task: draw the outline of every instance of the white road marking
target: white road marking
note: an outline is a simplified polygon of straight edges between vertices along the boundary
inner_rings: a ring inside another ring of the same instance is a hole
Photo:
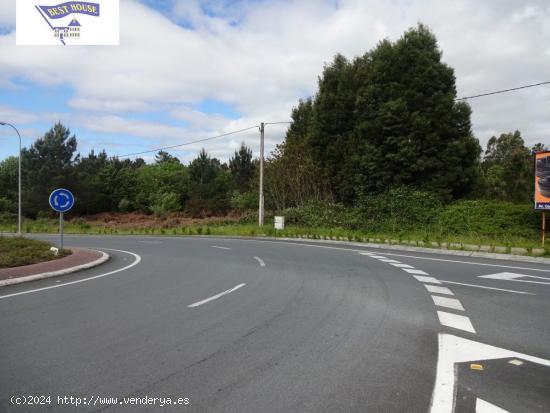
[[[444,280],[440,280],[441,282],[451,284],[466,286],[477,288],[494,290],[507,292],[519,294],[530,295],[537,295],[533,293],[532,293],[514,290],[498,288],[479,285],[464,283],[457,282]]]
[[[437,311],[437,313],[440,323],[445,326],[469,332],[475,334],[476,332],[474,328],[471,323],[470,319],[468,317],[451,313],[441,311]]]
[[[481,343],[448,334],[444,334],[440,333],[438,337],[439,347],[436,379],[433,392],[430,413],[452,413],[454,405],[455,385],[456,378],[455,367],[455,363],[461,363],[474,361],[507,358],[517,358],[548,366],[550,366],[550,360],[543,359]]]
[[[507,268],[525,270],[535,271],[542,272],[550,272],[550,269],[544,269],[514,266],[498,264],[481,263],[456,260],[437,258],[417,256],[411,256],[409,255],[384,252],[385,255],[417,259],[421,259],[435,261],[449,262],[470,265],[485,266]],[[322,247],[324,248],[343,249],[353,251],[357,251],[359,250],[354,250],[342,248],[328,247]],[[481,259],[495,259],[488,257],[475,257]],[[310,246],[310,244],[306,244]]]
[[[259,262],[260,266],[264,267],[266,266],[264,261],[260,258],[256,256],[252,257]]]
[[[191,308],[197,307],[204,304],[217,299],[221,297],[237,290],[245,286],[247,284],[243,283],[242,283],[230,289],[203,300],[197,302],[187,306]]]
[[[447,297],[435,296],[431,295],[433,296],[431,296],[433,300],[435,305],[437,306],[450,308],[455,310],[464,311],[464,308],[459,300],[457,299]]]
[[[212,246],[210,247],[224,250],[231,250],[231,248],[219,246]]]
[[[424,284],[425,288],[431,293],[441,294],[450,295],[454,295],[452,291],[449,289],[445,287],[444,287],[429,285]]]
[[[380,259],[381,262],[390,263],[395,263],[399,264],[400,262],[400,261],[389,259]]]
[[[23,291],[16,293],[0,296],[0,299],[32,293],[55,288],[63,287],[69,285],[80,283],[95,279],[100,278],[114,274],[128,269],[133,267],[141,262],[141,258],[139,255],[132,252],[121,250],[106,248],[102,248],[102,249],[120,252],[129,254],[135,257],[134,262],[129,265],[119,269],[115,270],[102,274],[73,281],[55,285],[53,285],[36,289]]]
[[[437,284],[441,284],[441,281],[433,277],[426,276],[414,275],[413,277],[419,281],[421,282]]]
[[[525,277],[545,280],[550,281],[550,278],[545,277],[535,276],[524,274],[520,274],[508,272],[501,272],[503,273],[498,273],[480,276],[478,278],[483,278],[509,281],[529,283],[539,284],[546,285],[550,285],[550,282],[546,282],[526,280],[521,280],[517,278],[523,278]]]
[[[412,274],[427,275],[429,274],[421,270],[413,269],[401,268],[405,271]]]
[[[478,398],[476,399],[476,403],[475,412],[478,413],[510,413],[510,412],[484,400]]]
[[[398,263],[390,263],[390,265],[400,268],[408,268],[413,269],[414,267],[410,265],[406,264]]]
[[[385,255],[418,259],[422,259],[435,261],[450,262],[471,265],[486,266],[508,268],[526,270],[544,272],[550,272],[550,269],[542,269],[525,267],[521,267],[498,264],[493,264],[473,262],[428,257],[414,256],[409,255],[384,252]],[[270,240],[263,240],[260,242],[283,244],[296,245],[309,247],[320,248],[344,251],[356,252],[362,255],[374,256],[376,253],[362,249],[347,248],[322,245],[316,245],[298,242],[288,241],[280,240],[282,241]],[[254,240],[241,239],[233,238],[232,240],[248,242],[259,242]],[[475,258],[491,260],[496,260],[496,258],[486,257],[475,257]],[[378,258],[382,258],[380,255]]]
[[[387,258],[383,256],[373,255],[369,255],[373,258],[380,259],[385,259]]]
[[[153,240],[138,240],[137,242],[141,243],[152,244],[162,244],[162,242],[161,241]]]

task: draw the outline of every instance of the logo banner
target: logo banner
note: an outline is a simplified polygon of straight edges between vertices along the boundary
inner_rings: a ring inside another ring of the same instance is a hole
[[[66,16],[70,14],[75,13],[84,14],[94,16],[100,16],[100,5],[96,3],[84,2],[79,2],[73,1],[55,5],[57,6],[37,6],[51,19],[58,19]]]

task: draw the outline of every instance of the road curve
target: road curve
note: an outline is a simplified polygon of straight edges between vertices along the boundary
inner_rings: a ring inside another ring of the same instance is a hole
[[[50,411],[307,412],[412,412],[443,411],[449,402],[451,411],[475,411],[475,406],[496,406],[514,412],[518,404],[536,412],[550,410],[550,396],[536,390],[548,380],[544,360],[550,359],[550,332],[547,319],[550,287],[543,278],[550,278],[549,266],[452,257],[406,252],[235,239],[159,237],[103,237],[69,236],[67,244],[109,250],[112,260],[102,267],[67,276],[0,289],[0,373],[0,411],[41,411],[48,406],[13,405],[13,395],[51,395]],[[485,370],[476,377],[463,360],[450,360],[444,345],[456,345],[474,355]],[[188,398],[186,405],[159,407],[159,402],[129,406],[120,402],[121,398]],[[450,378],[456,392],[434,392],[446,379],[446,363],[460,371]],[[499,373],[505,356],[522,363],[511,376]],[[77,396],[85,406],[60,405],[58,396]],[[498,390],[503,388],[525,392],[525,400]],[[484,279],[484,275],[518,272],[522,277],[499,276]],[[117,405],[109,405],[108,397],[119,397]],[[530,379],[538,383],[524,390]]]

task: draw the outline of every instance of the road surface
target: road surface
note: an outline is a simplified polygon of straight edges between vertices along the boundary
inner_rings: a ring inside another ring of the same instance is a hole
[[[300,242],[213,238],[66,236],[67,245],[102,249],[113,257],[106,265],[79,273],[0,289],[0,412],[76,411],[89,412],[410,412],[549,412],[550,404],[550,265]]]

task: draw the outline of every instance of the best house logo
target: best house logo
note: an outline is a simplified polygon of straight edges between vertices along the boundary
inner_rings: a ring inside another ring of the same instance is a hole
[[[47,0],[17,0],[16,19],[16,45],[59,45],[63,46],[82,45],[119,45],[119,0],[98,0],[94,2],[72,1],[54,4]]]

